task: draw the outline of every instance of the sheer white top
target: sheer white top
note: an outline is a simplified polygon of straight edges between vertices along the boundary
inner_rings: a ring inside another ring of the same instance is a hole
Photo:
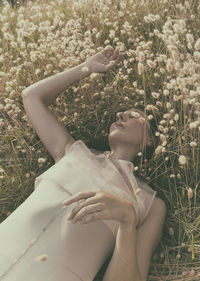
[[[63,158],[35,179],[35,189],[32,193],[10,216],[0,224],[0,239],[1,243],[0,252],[0,279],[3,281],[14,281],[18,280],[23,281],[41,281],[45,280],[52,281],[92,281],[95,276],[107,258],[112,254],[115,244],[115,240],[119,222],[112,220],[107,220],[97,221],[83,225],[73,224],[66,219],[68,214],[77,203],[73,203],[68,206],[64,206],[62,202],[71,195],[81,191],[99,189],[101,189],[129,200],[133,205],[136,211],[136,217],[137,225],[141,224],[147,215],[155,197],[156,192],[142,181],[135,177],[133,172],[134,166],[130,161],[118,160],[113,161],[107,156],[108,152],[101,152],[88,148],[83,141],[79,140],[72,144]],[[47,260],[41,263],[37,261],[37,257],[44,254],[48,256]]]
[[[69,193],[74,194],[80,191],[91,190],[99,188],[111,193],[122,197],[132,202],[136,212],[136,226],[142,224],[150,209],[156,194],[156,191],[143,181],[134,175],[134,166],[132,162],[118,159],[116,160],[111,160],[108,156],[108,151],[103,152],[93,149],[89,149],[82,140],[77,140],[68,149],[64,157],[63,157],[46,171],[35,179],[35,189],[42,179],[49,179],[62,188],[68,191]],[[112,231],[116,232],[114,229],[117,222],[113,221],[113,226]],[[104,223],[109,222],[106,219]]]

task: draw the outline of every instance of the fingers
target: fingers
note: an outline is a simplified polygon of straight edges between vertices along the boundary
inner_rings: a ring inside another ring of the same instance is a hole
[[[106,218],[105,211],[100,211],[96,212],[89,214],[85,216],[80,220],[79,221],[80,224],[83,224],[96,221],[102,220]]]
[[[99,212],[103,210],[103,205],[101,203],[97,203],[95,204],[89,205],[82,208],[79,212],[75,214],[73,218],[71,218],[72,222],[75,223],[80,220],[84,218],[84,217],[92,214],[96,212]],[[69,217],[68,219],[70,219]]]
[[[108,58],[111,58],[111,55],[112,57],[114,50],[115,52],[114,48],[112,48],[108,50],[107,54]]]
[[[102,51],[102,54],[109,58],[111,58],[109,57],[113,54],[114,48],[110,46],[105,47]]]
[[[77,206],[73,208],[71,212],[68,216],[67,219],[73,219],[74,216],[83,208],[87,206],[98,202],[99,201],[99,197],[95,196],[93,197],[91,197],[85,200],[86,199],[83,199],[79,201]]]
[[[74,202],[76,202],[82,199],[85,199],[90,197],[96,195],[96,191],[86,191],[84,192],[79,192],[76,194],[70,197],[64,201],[63,202],[64,205],[68,205]]]
[[[122,61],[123,56],[121,55],[119,55],[116,60],[111,60],[109,64],[106,65],[106,69],[109,70],[113,68]]]
[[[116,61],[117,64],[121,62],[123,59],[123,54],[119,54]]]
[[[110,59],[109,57],[110,61],[109,64],[106,65],[108,71],[109,70],[113,68],[123,60],[123,55],[119,53],[119,49],[116,49],[110,57]]]
[[[109,58],[112,60],[114,60],[118,57],[119,53],[119,49],[116,49],[113,53],[111,57]]]
[[[116,49],[116,50],[112,47],[106,47],[102,52],[102,54],[106,56],[107,58],[111,60],[116,60],[117,58],[117,63],[121,61],[122,57],[123,57],[122,54],[119,53],[119,49]]]

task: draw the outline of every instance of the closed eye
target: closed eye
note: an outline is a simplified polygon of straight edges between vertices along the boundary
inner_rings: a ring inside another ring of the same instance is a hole
[[[128,114],[129,118],[136,118],[138,119],[144,116],[140,113],[136,111],[132,111]]]
[[[141,117],[143,116],[140,114],[138,115],[140,116],[134,116],[131,114],[129,114],[128,117],[131,118],[137,118],[137,119]]]

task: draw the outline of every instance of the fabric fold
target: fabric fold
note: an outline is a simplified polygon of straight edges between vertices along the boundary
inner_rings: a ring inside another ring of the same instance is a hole
[[[113,162],[107,155],[107,151],[102,152],[94,149],[89,149],[82,140],[76,140],[69,148],[64,156],[55,164],[35,179],[35,188],[36,188],[40,180],[47,178],[55,182],[71,194],[76,194],[77,192],[89,190],[101,189],[105,191],[121,197],[132,203],[135,209],[136,215],[136,225],[140,225],[144,220],[148,213],[155,197],[157,191],[155,191],[140,179],[133,174],[134,166],[132,162],[118,159]]]
[[[46,279],[50,281],[61,280],[77,281],[82,280],[92,281],[99,270],[107,258],[112,254],[115,244],[115,240],[119,225],[119,222],[115,220],[107,220],[95,221],[84,225],[74,224],[66,219],[68,214],[77,205],[76,201],[68,206],[63,206],[63,201],[76,193],[81,192],[100,189],[125,199],[132,203],[136,212],[136,226],[140,225],[144,220],[148,213],[155,197],[156,192],[145,183],[134,175],[133,171],[134,167],[130,161],[120,160],[113,161],[103,152],[88,148],[83,141],[79,140],[72,144],[63,158],[39,176],[35,178],[35,190],[7,219],[0,224],[0,240],[2,244],[0,251],[0,279],[3,281],[15,281],[16,277],[22,281],[41,281]],[[46,261],[38,264],[37,257],[44,254],[48,257]]]

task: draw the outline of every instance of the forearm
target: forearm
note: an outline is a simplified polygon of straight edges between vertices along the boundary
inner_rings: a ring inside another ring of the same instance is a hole
[[[91,72],[89,70],[83,72],[82,69],[86,66],[85,63],[83,63],[79,65],[54,75],[39,81],[31,85],[24,90],[23,91],[23,95],[26,96],[36,96],[40,98],[47,106],[51,104],[58,96],[59,94],[65,90],[75,82],[90,75]]]
[[[114,281],[112,280],[119,281],[123,280],[126,281],[140,281],[140,279],[139,270],[137,265],[136,248],[136,226],[134,222],[128,226],[123,226],[121,223],[118,230],[116,238],[116,243],[114,251],[110,262],[108,266],[104,276],[103,281]]]

